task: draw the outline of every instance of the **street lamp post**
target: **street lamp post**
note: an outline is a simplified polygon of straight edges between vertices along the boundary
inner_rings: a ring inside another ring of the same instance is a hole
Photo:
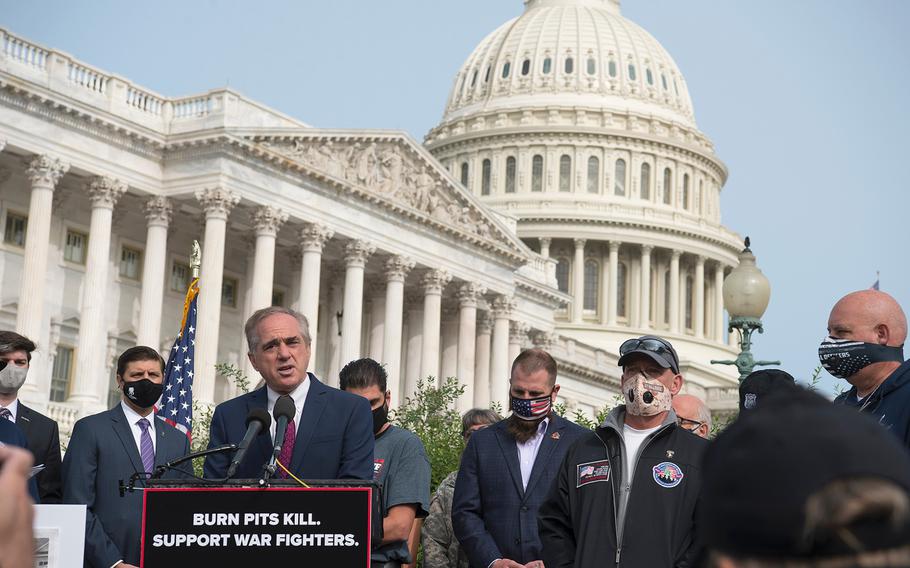
[[[730,315],[728,332],[739,331],[740,337],[740,352],[735,360],[712,360],[711,364],[735,365],[740,375],[738,380],[742,381],[757,366],[780,365],[780,361],[756,361],[751,353],[752,335],[755,331],[763,333],[761,318],[767,308],[770,298],[770,283],[757,266],[755,257],[750,249],[750,239],[746,236],[744,249],[739,255],[739,264],[725,279],[723,285],[724,305]]]

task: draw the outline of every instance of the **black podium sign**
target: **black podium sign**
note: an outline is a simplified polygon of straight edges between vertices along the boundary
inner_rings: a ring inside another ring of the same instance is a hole
[[[371,487],[253,488],[227,487],[223,488],[147,488],[144,495],[141,564],[142,568],[174,567],[195,565],[258,566],[281,562],[301,566],[370,567]]]

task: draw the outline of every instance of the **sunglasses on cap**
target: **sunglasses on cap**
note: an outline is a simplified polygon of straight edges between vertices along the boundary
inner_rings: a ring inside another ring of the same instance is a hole
[[[633,338],[627,340],[620,345],[619,352],[621,357],[629,353],[636,351],[648,351],[659,355],[666,359],[670,364],[673,371],[677,373],[679,372],[677,359],[674,353],[668,344],[657,338]]]

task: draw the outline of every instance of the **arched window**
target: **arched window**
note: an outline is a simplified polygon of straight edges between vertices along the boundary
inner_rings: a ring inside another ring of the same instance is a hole
[[[615,162],[614,183],[614,194],[618,196],[624,196],[626,193],[626,163],[624,159],[620,158]]]
[[[693,329],[694,299],[694,280],[691,275],[687,275],[685,282],[685,328],[690,330]]]
[[[505,182],[505,193],[515,193],[516,167],[516,158],[509,156],[506,161]]]
[[[571,190],[571,157],[565,154],[560,157],[559,174],[559,191],[563,192],[567,192]]]
[[[689,210],[690,208],[690,190],[689,185],[690,178],[687,172],[683,177],[682,200],[682,205],[684,209]]]
[[[478,76],[478,70],[475,69],[472,75],[471,86],[472,88],[475,87]]]
[[[625,263],[620,262],[617,267],[617,284],[616,289],[617,293],[616,304],[617,316],[623,318],[627,317],[627,282],[628,272]]]
[[[630,80],[635,81],[637,76],[636,71],[635,65],[630,63],[628,67],[628,71],[629,77]]]
[[[490,82],[489,81],[490,77],[492,68],[492,66],[488,65],[485,70],[484,83]]]
[[[587,191],[594,194],[599,193],[599,180],[600,176],[599,167],[599,158],[595,156],[590,156],[588,160],[587,173]]]
[[[646,68],[646,79],[648,84],[653,86],[654,82],[653,80],[653,76],[652,72],[650,68]]]
[[[596,312],[598,305],[598,293],[600,288],[599,281],[599,275],[600,271],[598,262],[593,260],[587,260],[584,265],[584,288],[583,309],[586,311]]]
[[[586,62],[587,68],[586,70],[588,75],[593,75],[596,73],[596,61],[593,57],[589,57]]]
[[[610,60],[608,64],[608,72],[609,76],[615,78],[617,74],[617,66],[615,62],[615,61]]]
[[[669,269],[664,272],[664,311],[663,320],[665,324],[669,324],[670,316],[670,279],[671,275]]]
[[[650,178],[651,174],[651,167],[649,163],[641,163],[640,182],[640,198],[646,200],[650,200],[650,190],[651,182]]]
[[[511,65],[509,61],[506,61],[503,66],[501,77],[505,79],[509,77]]]
[[[574,71],[574,59],[570,56],[565,59],[564,69],[566,74],[572,74]]]
[[[699,215],[704,215],[705,209],[705,204],[704,185],[703,180],[699,180],[698,188],[698,192],[696,196],[696,201],[698,204]]]
[[[569,291],[569,263],[568,259],[564,257],[557,258],[556,274],[557,286],[560,291],[565,293]]]
[[[666,90],[664,91],[668,90],[668,86],[665,74],[662,74],[661,77],[663,89]]]
[[[552,60],[550,57],[546,57],[543,61],[542,69],[542,73],[545,74],[549,74],[551,70],[552,64]]]
[[[461,182],[464,186],[469,188],[469,167],[468,162],[463,162],[461,165]]]
[[[665,168],[663,175],[663,200],[664,204],[672,204],[672,173],[670,168]]]
[[[490,195],[491,175],[491,161],[488,159],[484,159],[482,162],[482,178],[481,195]]]
[[[530,70],[531,63],[530,59],[525,59],[522,63],[521,71],[521,75],[523,76],[527,76],[529,74]]]
[[[542,192],[543,172],[543,157],[540,155],[534,155],[532,159],[532,169],[531,192]]]

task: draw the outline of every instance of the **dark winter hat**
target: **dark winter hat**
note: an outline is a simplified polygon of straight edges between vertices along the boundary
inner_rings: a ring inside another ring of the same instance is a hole
[[[712,550],[741,558],[818,558],[857,552],[838,533],[818,534],[808,538],[802,533],[806,518],[805,507],[809,497],[833,481],[854,478],[877,478],[891,481],[910,495],[910,455],[894,436],[874,420],[849,408],[834,405],[816,394],[797,387],[794,391],[768,395],[757,410],[746,413],[717,437],[706,453],[703,465],[703,500],[699,515],[705,544]],[[883,550],[910,543],[910,521],[896,527],[887,519],[861,519],[849,529],[867,551]]]
[[[739,389],[739,411],[755,409],[760,400],[773,392],[795,388],[795,378],[786,372],[778,369],[762,369],[751,373],[741,382]]]

